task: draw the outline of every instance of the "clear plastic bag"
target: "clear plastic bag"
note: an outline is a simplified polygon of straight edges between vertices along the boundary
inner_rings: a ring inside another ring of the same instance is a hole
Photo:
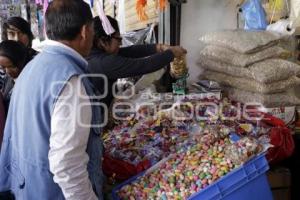
[[[122,38],[123,38],[122,42],[122,46],[124,47],[133,45],[144,44],[155,44],[156,42],[156,38],[154,32],[154,30],[155,24],[152,24],[152,25],[144,29],[138,31],[130,32],[129,32],[122,34]]]

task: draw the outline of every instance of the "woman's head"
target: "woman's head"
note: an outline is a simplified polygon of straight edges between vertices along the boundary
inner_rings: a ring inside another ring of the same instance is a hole
[[[30,28],[30,24],[24,19],[20,17],[10,17],[3,25],[2,40],[11,40],[18,41],[22,43],[27,47],[31,47],[32,45],[32,41],[34,38],[33,34]]]
[[[118,53],[120,45],[121,45],[122,41],[122,39],[120,35],[118,23],[115,19],[109,16],[107,16],[108,19],[111,25],[114,29],[115,31],[114,33],[110,35],[106,34],[101,21],[99,17],[95,17],[94,20],[94,33],[95,31],[94,40],[94,45],[93,43],[94,48],[98,48],[102,49],[108,53]]]
[[[27,54],[27,52],[26,48],[22,43],[10,40],[7,40],[0,43],[0,66],[7,74],[13,78],[17,78],[23,69],[24,68]]]

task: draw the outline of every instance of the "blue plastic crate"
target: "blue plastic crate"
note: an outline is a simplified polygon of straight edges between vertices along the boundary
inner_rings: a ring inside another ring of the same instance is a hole
[[[234,170],[211,185],[197,193],[188,198],[191,200],[254,200],[271,200],[273,199],[269,184],[265,173],[269,168],[268,163],[264,155],[259,155],[246,163],[242,166]],[[114,200],[120,200],[117,193],[122,187],[135,181],[135,180],[146,173],[144,172],[136,176],[119,185],[113,190],[112,195]]]

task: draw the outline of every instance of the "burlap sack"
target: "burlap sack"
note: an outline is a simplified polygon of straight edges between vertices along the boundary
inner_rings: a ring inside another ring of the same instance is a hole
[[[273,46],[279,41],[280,37],[280,36],[270,32],[264,31],[247,31],[240,29],[236,29],[238,30],[227,30],[210,33],[207,34],[200,38],[200,41],[204,42],[204,43],[223,47],[228,48],[240,53],[252,53],[260,51],[271,46]]]
[[[229,75],[217,72],[209,71],[205,71],[199,78],[215,81],[219,83],[224,86],[227,86],[251,92],[259,93],[268,94],[283,92],[292,87],[294,87],[300,85],[300,78],[296,76],[293,76],[288,79],[280,81],[267,84],[258,82],[252,79],[243,78],[231,76]]]
[[[286,58],[291,56],[290,52],[278,46],[274,46],[263,50],[256,53],[248,54],[244,54],[238,53],[227,48],[221,47],[220,46],[208,45],[202,50],[200,54],[200,58],[207,59],[207,58],[213,60],[218,61],[239,67],[245,67],[255,63],[261,61],[265,60],[269,58]]]
[[[218,62],[202,56],[199,60],[198,65],[203,69],[214,71],[226,74],[237,77],[253,79],[258,82],[265,83],[271,83],[276,82],[287,79],[293,76],[300,76],[300,67],[298,64],[288,61],[280,59],[269,59],[262,62],[259,62],[249,66],[250,67],[244,68],[238,67],[224,63]]]
[[[227,95],[231,100],[233,100],[244,103],[253,103],[253,102],[257,103],[261,103],[263,106],[268,107],[293,106],[298,105],[300,105],[300,98],[296,96],[296,94],[294,90],[289,90],[285,92],[281,93],[269,94],[262,94],[244,91],[245,90],[241,90],[234,88],[230,88],[226,87],[228,88],[223,88],[223,89]]]

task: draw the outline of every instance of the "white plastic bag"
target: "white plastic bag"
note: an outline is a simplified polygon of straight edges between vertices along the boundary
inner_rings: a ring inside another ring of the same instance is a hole
[[[295,28],[290,28],[290,21],[285,19],[281,20],[280,20],[275,23],[268,25],[267,30],[273,32],[283,35],[293,35],[295,32]]]

